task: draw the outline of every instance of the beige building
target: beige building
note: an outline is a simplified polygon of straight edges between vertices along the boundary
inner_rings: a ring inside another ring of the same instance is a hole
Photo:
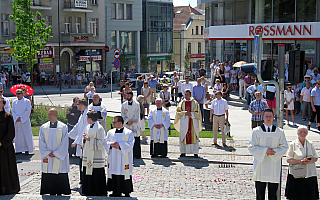
[[[196,69],[199,69],[201,64],[204,64],[205,52],[205,42],[203,39],[203,30],[205,26],[205,15],[203,10],[197,8],[193,8],[189,6],[178,6],[174,8],[173,31],[173,57],[172,61],[175,63],[175,69],[184,72],[192,71]],[[185,58],[188,53],[190,58],[186,70],[185,66]]]

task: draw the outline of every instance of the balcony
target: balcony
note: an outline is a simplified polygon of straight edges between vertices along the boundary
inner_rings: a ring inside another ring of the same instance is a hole
[[[32,3],[30,7],[31,9],[38,10],[51,10],[52,8],[50,4],[51,4],[51,2],[47,2],[47,4],[44,3],[43,0],[32,0],[31,3]]]
[[[88,12],[93,12],[92,7],[92,5],[86,0],[66,0],[64,4],[64,8],[63,11],[70,12],[85,12],[90,13]]]
[[[83,42],[88,43],[93,41],[94,34],[92,33],[61,33],[62,38],[62,42],[65,43],[74,43],[74,44]]]

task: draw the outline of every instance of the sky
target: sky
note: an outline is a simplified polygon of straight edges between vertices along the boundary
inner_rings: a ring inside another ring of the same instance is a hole
[[[173,0],[174,7],[175,6],[188,6],[190,2],[191,7],[196,7],[197,5],[197,0]]]

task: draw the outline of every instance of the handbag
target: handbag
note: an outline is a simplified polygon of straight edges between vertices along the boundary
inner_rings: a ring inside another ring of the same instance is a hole
[[[290,167],[291,174],[292,174],[294,178],[305,178],[307,174],[307,168],[306,164],[298,164],[296,165],[292,165],[288,166]],[[308,150],[306,145],[306,155],[308,155],[308,152],[307,154]]]

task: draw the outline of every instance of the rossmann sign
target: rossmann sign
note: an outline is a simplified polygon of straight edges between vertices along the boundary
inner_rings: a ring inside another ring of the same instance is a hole
[[[253,40],[254,35],[262,35],[264,40],[320,40],[320,22],[306,22],[302,23],[283,23],[251,24],[237,25],[217,26],[213,26],[209,27],[204,30],[204,39],[209,40]]]

